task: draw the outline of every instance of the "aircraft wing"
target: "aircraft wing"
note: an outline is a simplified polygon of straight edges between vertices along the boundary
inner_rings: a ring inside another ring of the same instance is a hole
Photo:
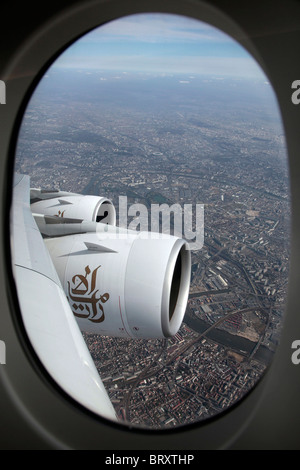
[[[50,375],[59,386],[70,396],[90,410],[102,416],[113,420],[117,420],[115,412],[72,312],[50,256],[30,209],[30,177],[23,175],[15,175],[11,216],[12,254],[13,270],[23,323],[29,339],[35,351]]]

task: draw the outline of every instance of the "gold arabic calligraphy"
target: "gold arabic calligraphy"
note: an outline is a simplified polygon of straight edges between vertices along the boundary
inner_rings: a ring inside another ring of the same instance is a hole
[[[98,289],[96,289],[96,281],[98,269],[102,266],[99,266],[92,271],[90,270],[89,266],[85,266],[85,275],[77,274],[73,276],[72,281],[74,287],[71,288],[69,280],[68,283],[68,298],[74,315],[80,318],[86,318],[91,321],[98,323],[103,322],[105,318],[103,306],[102,306],[109,298],[108,292],[97,297]],[[73,303],[71,305],[70,298]]]
[[[62,213],[59,209],[58,214],[55,214],[55,217],[64,217],[64,215],[65,209]]]

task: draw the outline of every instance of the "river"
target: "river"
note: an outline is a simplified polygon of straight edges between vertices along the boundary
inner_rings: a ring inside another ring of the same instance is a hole
[[[231,334],[229,332],[216,328],[211,329],[206,336],[206,337],[214,341],[239,353],[246,355],[250,355],[257,343],[240,336]],[[201,333],[205,332],[212,325],[207,322],[193,317],[187,313],[185,316],[184,321],[185,324],[196,332]],[[255,354],[254,353],[254,358],[261,363],[267,366],[271,361],[273,356],[273,352],[263,345],[260,345]]]

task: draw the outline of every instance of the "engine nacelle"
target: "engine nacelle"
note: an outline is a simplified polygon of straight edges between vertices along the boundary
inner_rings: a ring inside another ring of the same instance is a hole
[[[116,225],[116,212],[111,200],[104,197],[84,195],[59,191],[53,191],[49,192],[36,189],[31,189],[31,209],[33,213],[49,216],[54,216],[59,218],[78,219],[87,221],[100,222],[112,225]]]
[[[82,331],[111,336],[138,338],[159,338],[173,336],[178,331],[185,313],[189,292],[191,265],[190,251],[185,241],[173,236],[143,232],[130,231],[99,223],[96,233],[80,234],[45,240],[47,246],[72,310]]]

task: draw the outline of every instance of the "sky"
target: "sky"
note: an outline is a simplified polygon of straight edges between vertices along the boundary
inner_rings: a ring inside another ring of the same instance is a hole
[[[176,15],[164,14],[137,14],[115,20],[97,28],[85,35],[70,46],[54,63],[54,67],[90,69],[106,71],[157,73],[191,73],[203,75],[244,77],[249,78],[263,78],[263,72],[246,50],[226,34],[207,24],[194,19]]]

